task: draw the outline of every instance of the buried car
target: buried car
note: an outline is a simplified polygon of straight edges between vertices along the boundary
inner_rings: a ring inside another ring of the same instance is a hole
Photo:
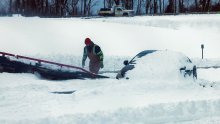
[[[167,50],[146,50],[139,53],[133,58],[129,61],[128,60],[124,61],[124,65],[125,65],[118,73],[116,77],[117,79],[124,78],[128,79],[132,78],[136,78],[141,79],[141,78],[148,79],[162,79],[160,80],[169,79],[190,78],[196,79],[197,77],[196,67],[189,58],[181,53]]]

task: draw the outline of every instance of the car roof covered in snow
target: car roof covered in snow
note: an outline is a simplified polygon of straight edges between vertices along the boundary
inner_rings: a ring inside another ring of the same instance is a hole
[[[136,79],[136,78],[145,79],[162,79],[171,80],[175,79],[179,80],[179,78],[182,78],[181,74],[179,73],[179,69],[183,67],[185,67],[188,69],[192,70],[193,66],[193,64],[188,57],[183,54],[182,53],[168,50],[146,50],[139,53],[129,62],[129,66],[133,66],[133,67],[132,71],[127,71],[126,77]]]

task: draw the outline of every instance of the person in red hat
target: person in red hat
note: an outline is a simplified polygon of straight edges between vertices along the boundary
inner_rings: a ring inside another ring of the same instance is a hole
[[[104,67],[103,61],[104,57],[103,53],[100,47],[92,42],[90,38],[86,38],[85,40],[85,44],[86,46],[84,47],[84,51],[82,61],[82,66],[84,69],[86,58],[87,60],[87,56],[90,60],[89,65],[89,70],[93,73],[98,74],[99,70]]]

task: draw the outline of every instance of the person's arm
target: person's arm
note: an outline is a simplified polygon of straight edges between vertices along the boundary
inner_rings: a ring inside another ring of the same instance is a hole
[[[96,55],[98,56],[100,61],[103,61],[104,57],[103,52],[102,52],[100,47],[98,46],[96,46],[95,51]]]
[[[101,68],[105,67],[104,66],[103,62],[104,58],[103,52],[102,51],[100,47],[98,46],[96,46],[95,51],[96,54],[99,58],[101,64]]]
[[[82,61],[82,67],[86,66],[85,65],[85,62],[87,58],[87,50],[85,46],[84,49]]]

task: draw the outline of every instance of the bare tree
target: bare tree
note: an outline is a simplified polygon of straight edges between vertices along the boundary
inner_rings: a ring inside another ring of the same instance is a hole
[[[146,0],[146,4],[145,9],[146,14],[149,14],[150,12],[150,8],[152,0]]]
[[[9,5],[9,14],[12,14],[12,0],[10,0]]]
[[[175,4],[174,0],[169,0],[169,3],[167,7],[165,12],[168,13],[174,13],[175,12],[175,8],[174,10],[175,6],[174,4]]]
[[[203,12],[205,12],[209,10],[210,6],[210,0],[200,0],[200,5]]]
[[[8,6],[5,6],[0,8],[1,14],[7,15],[11,13],[17,13],[21,14],[25,16],[52,16],[61,17],[70,15],[75,16],[82,15],[87,16],[91,15],[94,7],[98,2],[101,2],[101,0],[4,0],[6,1],[0,0],[1,2],[0,3],[3,3]],[[216,1],[208,0],[104,0],[104,7],[108,7],[109,8],[113,6],[114,4],[118,5],[121,4],[127,9],[133,9],[134,5],[137,6],[136,11],[138,15],[142,14],[142,9],[145,9],[146,14],[152,13],[153,14],[158,13],[162,14],[163,13],[174,13],[181,12],[179,13],[188,12],[201,12],[216,11],[220,11],[220,0],[214,0]],[[169,4],[166,6],[164,5]]]
[[[133,2],[134,4],[133,0],[123,0],[124,7],[127,9],[133,9]]]
[[[87,0],[84,0],[84,4],[83,13],[84,17],[86,14],[87,2]]]
[[[180,13],[185,12],[184,1],[185,0],[179,0],[179,11]]]
[[[72,5],[72,15],[77,15],[78,13],[77,9],[77,5],[79,2],[79,0],[72,0],[71,7]]]
[[[81,14],[80,15],[82,16],[84,11],[83,7],[84,3],[83,5],[84,0],[80,0],[81,6],[80,4],[81,8],[80,6],[81,10]]]
[[[118,5],[120,4],[120,0],[114,0],[115,4]]]
[[[157,12],[158,7],[157,2],[157,0],[154,0],[154,5],[153,3],[154,7],[154,14],[158,13]]]
[[[106,3],[108,8],[111,8],[115,2],[114,0],[107,0]]]
[[[15,3],[15,13],[20,13],[20,0],[16,0]]]
[[[163,0],[163,13],[165,13],[165,0]]]
[[[198,0],[195,0],[195,9],[198,10]]]
[[[86,8],[86,12],[89,17],[90,15],[90,13],[92,0],[89,0]]]
[[[172,13],[176,13],[177,11],[177,0],[174,0],[174,7],[173,5],[174,9],[174,12]]]
[[[96,0],[87,0],[89,1],[85,0],[84,3],[85,1],[84,6],[84,16],[90,16],[91,15],[91,11],[93,7],[97,4],[98,1]]]
[[[136,13],[137,15],[141,15],[142,2],[142,0],[137,0],[137,8]]]
[[[162,0],[159,0],[159,6],[160,14],[162,14]]]

